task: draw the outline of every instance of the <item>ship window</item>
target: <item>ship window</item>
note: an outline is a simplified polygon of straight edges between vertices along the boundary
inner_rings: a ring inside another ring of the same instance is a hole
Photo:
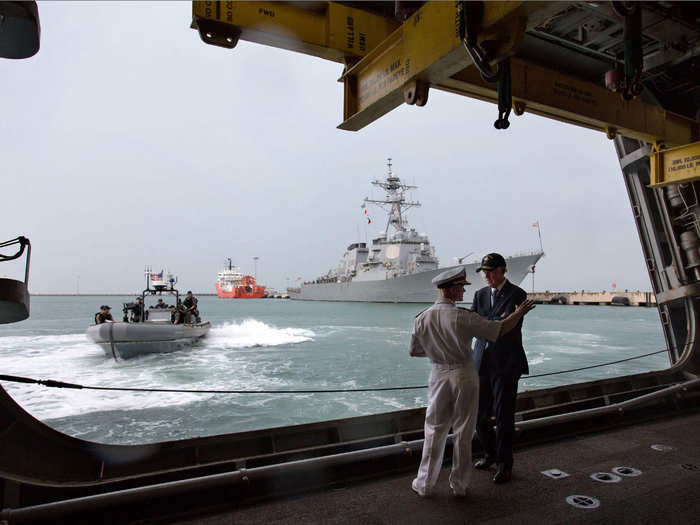
[[[396,259],[399,257],[400,253],[400,245],[396,244],[391,245],[387,246],[386,251],[386,257],[389,259]]]

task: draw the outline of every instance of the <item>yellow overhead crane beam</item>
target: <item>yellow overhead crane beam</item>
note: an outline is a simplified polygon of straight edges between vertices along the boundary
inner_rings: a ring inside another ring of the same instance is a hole
[[[511,62],[513,108],[517,116],[526,111],[557,120],[604,132],[612,139],[617,134],[651,143],[662,142],[668,145],[683,145],[698,139],[698,125],[696,121],[665,110],[659,106],[648,104],[638,99],[623,101],[619,94],[612,92],[601,86],[533,64],[514,57]],[[475,68],[468,68],[442,82],[437,88],[478,99],[497,102],[497,90],[495,84],[483,81]]]
[[[650,177],[650,186],[662,186],[673,184],[685,183],[697,180],[700,180],[700,141],[689,145],[668,149],[660,149],[655,146],[650,155],[650,164],[651,168]]]
[[[472,60],[461,43],[457,2],[427,2],[378,46],[345,72],[341,78],[345,83],[344,121],[338,128],[356,131],[398,106],[404,101],[424,105],[427,100],[427,87],[439,83],[471,65]],[[480,40],[489,39],[496,45],[492,56],[496,61],[512,54],[521,41],[525,28],[527,7],[534,8],[537,3],[509,2],[494,2],[486,3],[481,26]]]
[[[235,47],[238,38],[249,41],[303,53],[343,63],[347,57],[362,57],[381,42],[400,25],[397,21],[378,16],[334,2],[301,2],[297,5],[291,2],[193,1],[193,28],[199,29],[202,40],[207,43],[231,48]]]
[[[347,64],[341,79],[345,84],[344,119],[338,128],[357,131],[406,101],[422,105],[427,101],[428,86],[491,102],[497,101],[497,85],[482,80],[459,39],[457,2],[427,2],[403,23],[333,2],[229,2],[193,1],[193,28],[198,28],[203,41],[234,48],[238,38],[312,55]],[[622,101],[620,96],[602,87],[517,58],[518,47],[526,28],[539,23],[533,18],[557,7],[558,2],[538,2],[494,1],[484,3],[478,41],[489,40],[498,43],[491,63],[511,56],[512,89],[515,114],[527,111],[558,120],[605,132],[611,138],[618,134],[653,143],[663,143],[668,146],[684,145],[698,140],[698,125],[696,121],[638,100]]]

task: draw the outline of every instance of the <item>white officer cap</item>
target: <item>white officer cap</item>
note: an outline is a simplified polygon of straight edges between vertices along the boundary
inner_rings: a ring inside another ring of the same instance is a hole
[[[472,284],[467,281],[465,268],[462,266],[450,269],[443,272],[434,277],[431,282],[437,286],[437,288],[445,288],[458,285],[467,285]]]

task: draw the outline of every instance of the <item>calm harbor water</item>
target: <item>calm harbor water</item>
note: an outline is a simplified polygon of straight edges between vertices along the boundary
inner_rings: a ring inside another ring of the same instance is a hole
[[[227,300],[201,296],[199,303],[202,317],[213,322],[209,338],[188,350],[118,362],[106,357],[100,348],[86,340],[85,332],[100,304],[111,304],[116,319],[121,316],[121,304],[132,297],[32,297],[31,318],[21,323],[0,326],[0,373],[69,382],[92,386],[252,390],[331,389],[427,385],[428,361],[408,356],[408,343],[413,317],[427,305],[298,302],[286,300]],[[124,444],[165,441],[393,411],[426,405],[426,389],[360,393],[290,394],[200,394],[111,392],[59,389],[5,382],[1,384],[24,409],[51,427],[74,436],[93,441]],[[666,348],[656,308],[540,305],[526,317],[523,335],[532,375],[612,361]],[[521,380],[520,390],[531,389],[666,368],[669,358],[663,353],[650,357],[586,371]]]

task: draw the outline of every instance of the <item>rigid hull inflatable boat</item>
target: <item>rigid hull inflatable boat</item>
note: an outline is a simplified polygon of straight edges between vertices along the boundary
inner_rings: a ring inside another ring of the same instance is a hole
[[[162,298],[163,295],[173,297],[177,308],[181,307],[180,294],[174,286],[177,280],[171,274],[164,278],[164,272],[152,273],[148,266],[145,271],[146,286],[136,303],[125,303],[123,322],[106,322],[90,326],[85,333],[88,339],[101,346],[106,355],[118,359],[127,359],[147,354],[172,352],[183,349],[208,334],[211,326],[210,322],[201,322],[196,311],[196,299],[194,299],[195,312],[176,315],[185,322],[173,323],[173,314],[165,306],[145,308],[147,298],[155,296]]]
[[[180,350],[192,344],[206,335],[210,329],[210,321],[192,324],[181,324],[175,325],[170,322],[170,312],[166,310],[150,308],[147,311],[147,320],[138,323],[116,322],[109,322],[89,327],[86,334],[89,339],[102,347],[106,355],[119,359],[127,359],[150,353],[164,353]]]

